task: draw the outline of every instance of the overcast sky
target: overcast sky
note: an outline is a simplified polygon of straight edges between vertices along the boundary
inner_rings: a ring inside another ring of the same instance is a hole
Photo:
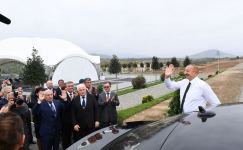
[[[12,37],[39,37],[58,38],[70,41],[78,45],[89,53],[100,53],[110,55],[115,54],[123,56],[127,56],[131,55],[135,56],[182,57],[209,49],[218,49],[228,53],[243,56],[243,0],[1,0],[0,5],[0,13],[8,17],[12,20],[12,24],[7,25],[0,23],[0,40]]]

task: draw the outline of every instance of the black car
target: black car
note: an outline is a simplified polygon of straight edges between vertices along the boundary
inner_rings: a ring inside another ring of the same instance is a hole
[[[111,127],[102,129],[91,134],[78,141],[68,148],[69,150],[77,149],[94,150],[98,149],[107,150],[128,150],[132,149],[145,150],[232,150],[243,150],[243,102],[238,104],[222,105],[212,110],[214,112],[206,112],[204,109],[200,112],[194,112],[190,114],[183,114],[165,119],[165,120],[158,121],[144,125],[131,129],[126,129],[118,127]]]

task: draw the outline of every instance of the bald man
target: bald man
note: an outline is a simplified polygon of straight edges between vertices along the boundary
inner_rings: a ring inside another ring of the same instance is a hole
[[[190,65],[186,66],[184,73],[186,78],[182,80],[177,82],[171,81],[170,77],[173,73],[174,71],[174,67],[171,63],[167,68],[166,66],[165,75],[165,83],[167,87],[167,88],[176,90],[179,89],[180,91],[180,107],[182,112],[187,113],[195,111],[198,111],[198,106],[202,106],[203,107],[207,110],[209,110],[215,107],[220,104],[221,104],[218,98],[209,85],[198,77],[199,71],[198,67],[194,65]]]
[[[38,97],[38,101],[36,105],[34,106],[32,110],[34,115],[37,115],[40,120],[40,128],[39,133],[40,135],[41,149],[46,150],[51,150],[51,149],[55,150],[59,150],[59,146],[61,126],[61,120],[60,116],[63,111],[63,104],[58,100],[53,100],[53,91],[49,89],[48,89],[43,92],[45,93],[39,93]]]
[[[98,105],[96,100],[94,96],[88,93],[85,85],[84,84],[80,84],[77,86],[78,96],[75,97],[72,104],[72,115],[74,134],[74,140],[75,142],[94,131],[96,130],[94,129],[99,127],[98,109]]]

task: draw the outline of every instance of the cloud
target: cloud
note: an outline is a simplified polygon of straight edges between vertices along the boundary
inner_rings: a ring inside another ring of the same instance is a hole
[[[202,50],[215,48],[220,49],[226,52],[231,52],[237,55],[243,55],[241,42],[242,40],[243,12],[243,2],[236,0],[229,1],[227,0],[183,0],[185,1],[177,0],[121,0],[90,0],[86,1],[74,0],[54,0],[50,1],[46,0],[38,1],[26,0],[20,1],[16,0],[2,2],[0,7],[1,13],[9,16],[12,20],[12,24],[8,26],[0,24],[0,40],[10,37],[26,36],[27,37],[38,37],[59,38],[70,41],[93,53],[131,53],[149,56],[170,57],[174,56],[183,57]]]

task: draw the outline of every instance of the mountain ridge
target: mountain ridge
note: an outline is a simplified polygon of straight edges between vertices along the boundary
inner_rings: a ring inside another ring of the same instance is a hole
[[[222,58],[229,58],[236,57],[235,55],[227,53],[224,52],[216,49],[208,49],[210,50],[206,50],[192,55],[188,56],[193,59],[197,59],[208,58],[219,58],[217,57]]]

